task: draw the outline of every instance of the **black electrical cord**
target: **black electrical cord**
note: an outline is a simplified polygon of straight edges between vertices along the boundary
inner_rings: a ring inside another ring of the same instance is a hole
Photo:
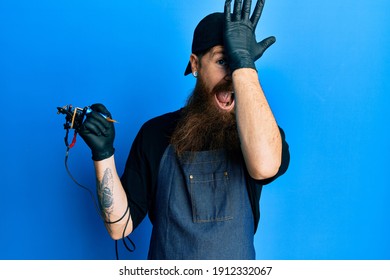
[[[65,158],[65,167],[68,174],[72,181],[81,188],[87,191],[93,201],[95,208],[95,209],[101,218],[104,220],[104,219],[101,215],[100,210],[97,203],[95,198],[91,190],[88,188],[79,183],[73,176],[70,171],[68,165],[69,152],[70,148],[68,146],[67,148]]]
[[[70,148],[68,144],[67,147],[65,158],[65,167],[68,174],[72,181],[81,188],[87,191],[93,201],[94,205],[99,217],[103,220],[104,223],[109,224],[113,224],[118,222],[122,220],[126,215],[129,211],[129,207],[127,206],[126,210],[122,216],[117,220],[113,221],[107,221],[102,215],[100,209],[96,200],[91,190],[88,188],[79,183],[73,176],[70,171],[68,165],[69,152]],[[129,214],[124,228],[124,229],[122,233],[122,240],[124,245],[128,251],[133,252],[135,251],[136,247],[134,242],[127,236],[125,236],[125,234],[128,224],[130,220],[130,216]],[[115,240],[116,259],[119,260],[118,244],[118,240]],[[131,249],[126,242],[126,238],[131,244]],[[67,138],[68,132],[67,130],[66,139],[66,144],[68,143]],[[76,137],[76,133],[75,136],[73,137]]]
[[[66,132],[64,139],[65,145],[67,148],[65,158],[65,167],[68,174],[75,184],[88,192],[90,196],[93,201],[94,205],[99,217],[107,224],[113,224],[117,223],[123,219],[129,211],[129,207],[128,205],[125,212],[117,221],[107,221],[104,216],[91,190],[81,184],[74,178],[69,169],[68,165],[69,151],[76,143],[77,131],[76,127],[81,124],[85,115],[87,106],[83,109],[75,108],[71,105],[62,107],[57,107],[57,114],[61,113],[66,115],[65,120],[64,128]],[[125,234],[128,224],[130,220],[130,214],[129,214],[123,231],[122,236],[123,243],[127,250],[133,252],[136,248],[134,242],[128,237],[125,238]],[[69,132],[74,127],[74,135],[71,143],[68,142]],[[118,247],[117,240],[115,240],[116,257],[119,261]],[[131,244],[132,248],[129,247],[126,242],[126,238]]]
[[[129,215],[123,231],[122,236],[122,240],[124,245],[128,251],[133,252],[135,251],[136,247],[134,242],[127,236],[125,238],[125,232],[130,219],[130,215]],[[115,240],[115,245],[116,259],[119,260],[118,240]],[[129,247],[126,242],[126,238],[131,244],[132,248]]]

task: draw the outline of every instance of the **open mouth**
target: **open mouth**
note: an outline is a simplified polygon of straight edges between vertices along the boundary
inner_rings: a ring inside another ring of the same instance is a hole
[[[215,96],[216,102],[219,108],[226,111],[230,111],[234,106],[234,92],[230,91],[221,91],[223,92],[218,92]]]

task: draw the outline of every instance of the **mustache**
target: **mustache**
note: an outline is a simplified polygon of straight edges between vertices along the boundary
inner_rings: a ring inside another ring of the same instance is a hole
[[[215,94],[219,92],[234,92],[233,84],[231,80],[222,79],[219,83],[214,86],[211,91],[211,94]]]

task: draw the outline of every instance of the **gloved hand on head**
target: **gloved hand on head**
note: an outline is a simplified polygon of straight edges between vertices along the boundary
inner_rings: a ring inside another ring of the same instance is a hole
[[[267,48],[271,46],[276,40],[273,36],[267,38],[259,42],[256,41],[255,34],[255,30],[262,12],[264,4],[264,0],[258,0],[254,9],[252,16],[249,19],[251,8],[251,0],[235,0],[234,3],[233,13],[231,13],[231,0],[226,0],[224,11],[225,18],[224,35],[223,33],[225,52],[227,56],[230,69],[232,73],[237,69],[242,68],[251,68],[256,70],[255,61],[261,57]]]

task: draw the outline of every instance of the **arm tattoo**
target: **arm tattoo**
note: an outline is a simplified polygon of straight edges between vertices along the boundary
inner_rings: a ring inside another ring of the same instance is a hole
[[[112,173],[111,169],[107,168],[104,172],[101,182],[97,181],[97,192],[99,200],[99,204],[102,215],[106,217],[109,221],[110,215],[113,211],[113,192],[114,182]]]

